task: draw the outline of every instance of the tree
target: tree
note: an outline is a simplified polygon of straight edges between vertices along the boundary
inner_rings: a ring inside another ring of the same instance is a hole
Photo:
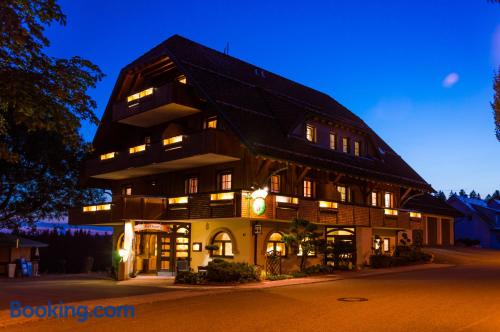
[[[300,271],[304,270],[307,257],[316,252],[320,245],[320,240],[317,239],[323,234],[317,232],[317,225],[314,224],[306,220],[297,218],[292,221],[288,234],[284,234],[283,239],[286,245],[294,249],[297,254],[301,253],[300,267]]]
[[[451,190],[449,195],[448,198],[449,199],[455,196],[457,196],[457,193]]]
[[[459,192],[459,196],[463,197],[467,197],[467,195],[464,189],[461,189]]]
[[[446,196],[444,192],[440,190],[435,194],[435,197],[440,199],[444,201],[446,201]]]
[[[4,0],[0,2],[0,221],[0,227],[16,227],[21,222],[32,223],[40,219],[63,217],[69,207],[100,198],[100,192],[78,189],[79,168],[89,150],[79,132],[81,120],[87,120],[96,125],[97,119],[93,111],[97,105],[86,92],[104,77],[99,68],[91,62],[79,57],[65,59],[49,57],[43,50],[50,44],[43,30],[52,23],[65,24],[66,18],[54,0],[34,0],[30,1]]]
[[[500,191],[498,190],[496,190],[491,196],[491,198],[498,200],[500,200]]]
[[[476,194],[475,190],[472,190],[469,195],[470,198],[477,198],[477,194]]]
[[[499,142],[500,140],[500,71],[495,74],[493,86],[494,94],[493,103],[492,101],[491,106],[493,110],[493,114],[495,125],[495,133],[498,140]],[[490,0],[490,2],[493,2],[500,3],[500,0]]]

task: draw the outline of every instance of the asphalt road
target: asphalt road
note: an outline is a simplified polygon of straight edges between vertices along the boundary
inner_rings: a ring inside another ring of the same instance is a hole
[[[500,331],[500,251],[463,250],[456,252],[445,250],[436,250],[438,260],[457,263],[456,267],[442,269],[403,273],[314,284],[232,292],[209,296],[205,295],[168,302],[161,302],[136,306],[135,319],[93,319],[81,324],[74,319],[41,321],[15,326],[15,331],[212,331],[436,331]],[[342,298],[358,298],[367,300],[356,302],[338,301]]]

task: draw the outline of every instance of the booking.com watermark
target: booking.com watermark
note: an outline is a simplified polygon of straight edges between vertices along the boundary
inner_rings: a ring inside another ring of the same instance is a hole
[[[130,305],[104,306],[97,305],[92,307],[84,305],[66,305],[61,301],[55,305],[50,301],[45,305],[36,306],[24,305],[19,301],[12,301],[10,304],[10,318],[34,318],[51,318],[55,319],[76,318],[80,322],[84,322],[91,318],[95,318],[99,319],[104,318],[135,318],[135,307]]]

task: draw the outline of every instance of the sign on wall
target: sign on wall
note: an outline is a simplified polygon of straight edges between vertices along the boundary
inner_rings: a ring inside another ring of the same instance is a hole
[[[266,198],[268,194],[267,190],[263,189],[258,189],[253,192],[252,191],[251,198],[253,199],[252,204],[252,212],[259,216],[264,214],[266,210],[266,205],[265,198]]]
[[[168,225],[157,223],[146,223],[142,224],[138,224],[134,226],[134,230],[135,232],[146,231],[150,231],[167,232],[170,230],[169,229]]]

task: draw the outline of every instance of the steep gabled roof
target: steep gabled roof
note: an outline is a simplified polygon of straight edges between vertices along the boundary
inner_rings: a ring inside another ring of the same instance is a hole
[[[433,214],[454,217],[459,217],[463,216],[463,214],[445,201],[442,200],[432,195],[428,194],[417,196],[411,199],[405,204],[405,208],[429,214]]]
[[[122,73],[164,57],[169,57],[197,90],[201,97],[206,100],[215,109],[251,152],[255,154],[292,161],[313,167],[331,170],[349,175],[401,185],[425,191],[432,191],[430,185],[419,175],[357,116],[328,95],[292,81],[230,56],[196,43],[175,34],[124,68]],[[363,133],[380,153],[379,158],[363,158],[353,156],[312,145],[303,139],[295,137],[291,134],[298,124],[311,117],[318,118],[341,124]],[[110,112],[109,103],[106,112]]]

